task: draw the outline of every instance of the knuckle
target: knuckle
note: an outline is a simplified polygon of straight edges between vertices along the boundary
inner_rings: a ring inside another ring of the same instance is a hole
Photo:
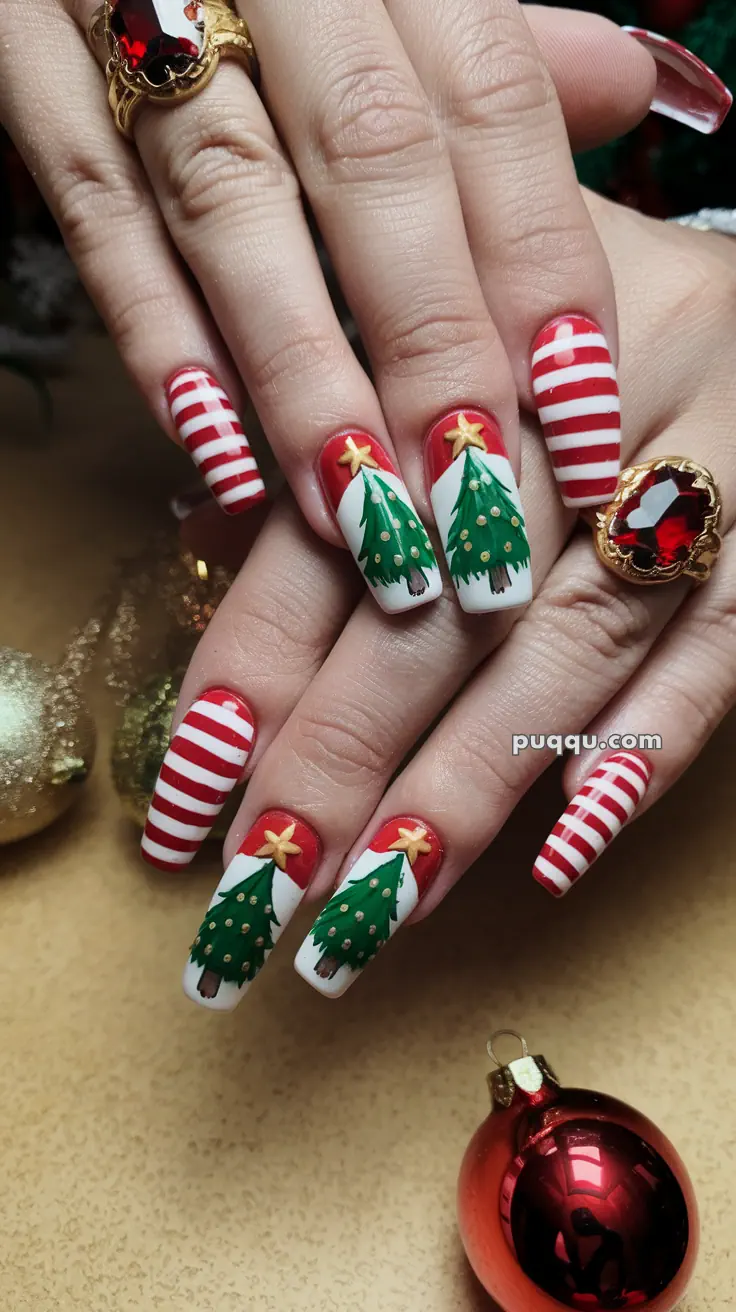
[[[366,786],[385,775],[389,761],[388,740],[390,729],[373,708],[369,714],[366,708],[340,701],[339,714],[333,714],[326,706],[315,712],[303,711],[295,715],[292,740],[295,753],[300,761],[309,761],[313,769],[329,781],[343,783],[352,787]],[[385,742],[387,749],[385,753],[381,748]]]
[[[148,213],[148,197],[131,173],[126,161],[100,156],[94,159],[86,155],[68,159],[49,176],[49,187],[60,228],[74,257],[84,259],[107,243],[112,232],[117,234],[122,227],[128,230]]]
[[[181,222],[192,224],[217,216],[229,220],[240,217],[246,205],[251,218],[259,204],[267,205],[298,197],[298,185],[291,169],[277,144],[268,141],[251,129],[234,110],[218,110],[213,119],[211,111],[205,130],[195,123],[191,131],[180,134],[169,154],[166,164],[166,183]]]
[[[455,128],[491,129],[497,133],[512,131],[518,126],[525,125],[530,116],[536,118],[546,113],[554,103],[553,87],[543,63],[525,36],[517,17],[483,17],[474,24],[468,24],[462,41],[457,45],[449,75],[448,113]]]
[[[428,101],[417,87],[412,86],[396,69],[367,61],[355,65],[332,82],[327,88],[313,132],[315,152],[333,181],[357,181],[389,166],[393,170],[402,159],[408,167],[426,168],[428,161],[440,154],[444,148]]]
[[[458,737],[452,744],[453,775],[462,781],[463,789],[481,797],[484,815],[503,814],[508,801],[518,792],[519,780],[515,772],[516,763],[510,755],[507,745],[501,744],[489,727],[487,720],[483,718],[464,722],[462,737]]]
[[[600,567],[595,574],[579,567],[570,571],[568,566],[567,573],[560,572],[551,577],[538,598],[537,618],[549,632],[545,643],[560,656],[567,652],[579,674],[581,670],[597,678],[611,663],[628,665],[633,657],[651,638],[651,617],[647,603],[632,590],[622,587],[616,577]]]
[[[440,361],[451,372],[455,360],[459,369],[466,370],[476,364],[479,370],[488,364],[489,352],[488,333],[489,323],[484,317],[448,307],[424,307],[414,304],[408,314],[404,306],[402,313],[378,324],[376,339],[383,369],[394,376],[415,375],[423,370],[433,372]]]
[[[248,361],[249,384],[254,392],[280,392],[283,384],[291,389],[302,379],[307,380],[312,391],[333,384],[339,372],[343,372],[345,363],[339,339],[328,333],[321,332],[305,323],[291,323],[282,321],[279,326],[279,340],[277,345],[270,347],[264,343],[260,350],[254,349]]]

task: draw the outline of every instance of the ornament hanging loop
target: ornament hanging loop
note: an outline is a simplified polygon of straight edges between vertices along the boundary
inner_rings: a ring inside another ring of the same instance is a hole
[[[488,1055],[497,1067],[502,1068],[508,1064],[501,1060],[495,1052],[494,1046],[498,1039],[502,1037],[508,1037],[515,1038],[521,1045],[522,1052],[521,1053],[522,1058],[528,1057],[529,1053],[528,1046],[523,1036],[516,1031],[511,1029],[499,1029],[494,1032],[489,1039],[486,1046]]]

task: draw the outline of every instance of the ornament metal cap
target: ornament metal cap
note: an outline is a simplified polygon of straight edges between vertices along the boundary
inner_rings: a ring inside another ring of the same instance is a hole
[[[542,1054],[530,1056],[525,1038],[514,1030],[500,1029],[493,1033],[487,1043],[488,1055],[498,1068],[487,1075],[493,1110],[505,1110],[511,1106],[518,1092],[533,1101],[546,1086],[560,1087],[558,1079]],[[521,1046],[521,1056],[503,1065],[493,1046],[501,1036],[516,1038]]]

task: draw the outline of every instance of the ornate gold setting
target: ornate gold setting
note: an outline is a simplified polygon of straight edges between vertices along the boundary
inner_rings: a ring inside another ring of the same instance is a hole
[[[632,466],[621,472],[614,498],[597,512],[594,534],[594,544],[599,558],[604,565],[626,581],[640,585],[648,585],[669,582],[686,575],[702,583],[709,578],[722,544],[717,529],[721,513],[721,499],[717,485],[708,469],[689,459],[680,457],[663,457]],[[703,530],[693,542],[685,559],[663,566],[657,564],[646,570],[637,567],[631,558],[633,549],[620,548],[611,538],[611,527],[624,504],[637,490],[649,471],[666,468],[695,475],[693,487],[706,492],[711,511],[705,517]]]
[[[203,48],[201,54],[182,69],[167,68],[167,79],[161,83],[153,84],[142,70],[131,70],[121,56],[111,23],[114,7],[113,0],[104,0],[93,15],[88,28],[88,40],[93,48],[104,45],[108,53],[106,68],[109,103],[117,128],[126,139],[133,140],[134,118],[144,101],[161,106],[170,106],[191,98],[204,88],[214,75],[221,57],[237,58],[255,85],[259,85],[259,69],[256,53],[247,24],[226,0],[203,0],[205,23]]]

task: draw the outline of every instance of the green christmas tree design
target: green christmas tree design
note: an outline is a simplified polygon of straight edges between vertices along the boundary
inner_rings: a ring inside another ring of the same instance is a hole
[[[397,895],[403,881],[404,853],[398,853],[389,860],[363,877],[350,881],[332,897],[317,919],[312,932],[314,942],[323,954],[314,969],[322,978],[332,978],[341,966],[346,965],[355,972],[367,964],[389,937],[391,924],[397,920]]]
[[[423,570],[436,566],[435,554],[423,526],[416,515],[380,475],[364,466],[360,469],[364,486],[364,503],[360,526],[365,528],[358,562],[364,564],[365,577],[374,585],[379,584],[388,585],[405,579],[411,596],[422,595],[429,583]]]
[[[234,983],[241,987],[255,977],[263,965],[267,952],[273,948],[272,928],[279,927],[272,903],[275,862],[271,859],[263,862],[259,869],[226,892],[219,894],[220,901],[208,910],[192,946],[190,960],[204,969],[197,986],[202,997],[211,998],[216,996],[223,981]]]
[[[453,518],[448,536],[447,549],[452,577],[456,581],[470,582],[471,577],[488,575],[492,593],[502,593],[511,583],[509,567],[518,570],[529,563],[530,555],[523,517],[511,499],[508,488],[486,467],[476,449],[467,447],[462,457],[464,461],[460,487],[453,511]]]

